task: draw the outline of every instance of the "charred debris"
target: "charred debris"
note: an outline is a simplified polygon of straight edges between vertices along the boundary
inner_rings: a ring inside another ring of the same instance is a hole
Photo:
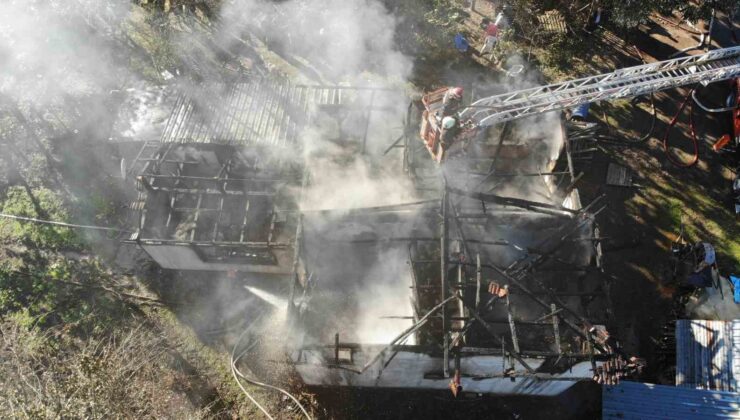
[[[433,162],[419,140],[420,104],[413,102],[398,115],[398,101],[391,89],[301,85],[262,80],[209,89],[213,94],[179,90],[169,93],[168,113],[157,140],[145,142],[123,171],[136,185],[138,195],[132,204],[133,234],[124,242],[139,245],[162,267],[179,270],[205,270],[267,275],[291,285],[287,320],[291,333],[286,346],[293,368],[307,386],[423,390],[554,397],[585,380],[612,384],[641,370],[640,360],[622,353],[617,339],[606,328],[612,324],[608,280],[603,274],[600,232],[593,218],[603,208],[599,200],[583,205],[575,185],[581,155],[574,152],[563,119],[538,117],[489,128],[477,144],[486,150],[465,150],[439,166]],[[303,209],[302,202],[316,169],[307,150],[307,131],[352,153],[368,153],[371,148],[413,181],[413,199],[396,204],[351,208]],[[398,124],[389,130],[389,118],[398,119]]]

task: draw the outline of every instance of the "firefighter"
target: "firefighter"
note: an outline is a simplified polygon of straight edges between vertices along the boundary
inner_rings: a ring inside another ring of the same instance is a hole
[[[455,87],[448,89],[443,98],[442,103],[442,107],[441,112],[443,118],[455,114],[459,108],[462,101],[464,91],[462,87]]]
[[[452,116],[445,116],[442,121],[442,129],[440,135],[440,146],[443,150],[447,150],[453,142],[459,131],[459,127],[458,122],[456,118]]]

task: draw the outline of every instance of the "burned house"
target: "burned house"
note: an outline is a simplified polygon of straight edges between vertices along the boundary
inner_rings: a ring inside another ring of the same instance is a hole
[[[158,140],[144,142],[133,159],[124,165],[125,176],[135,181],[138,196],[131,206],[134,216],[134,233],[124,242],[138,245],[163,268],[182,270],[230,271],[286,275],[291,273],[294,256],[293,251],[302,189],[311,176],[304,172],[304,154],[311,154],[311,144],[317,138],[359,151],[364,150],[373,124],[387,109],[388,99],[381,94],[389,89],[294,85],[284,80],[255,79],[247,82],[193,87],[177,86],[144,93],[134,100],[130,111],[123,115],[127,125],[117,130],[126,134],[120,141],[136,139],[138,135],[158,136]]]
[[[615,382],[630,369],[605,327],[609,322],[608,286],[601,275],[598,230],[592,221],[599,204],[580,205],[569,145],[560,119],[545,119],[538,124],[518,123],[485,131],[484,142],[473,143],[439,169],[414,137],[412,114],[386,90],[253,83],[228,89],[222,105],[194,95],[178,97],[157,141],[146,143],[126,171],[137,183],[136,231],[126,242],[139,244],[162,267],[184,270],[233,271],[284,275],[292,285],[288,311],[292,332],[288,346],[291,363],[307,386],[468,392],[499,395],[558,396],[582,381]],[[383,156],[395,145],[403,148],[401,161],[388,154],[388,163],[403,167],[417,190],[408,193],[408,202],[349,208],[320,207],[323,196],[304,197],[321,169],[316,150],[339,149],[342,159],[363,152]]]
[[[270,158],[270,153],[263,148],[210,144],[164,143],[145,143],[134,163],[142,168],[135,176],[139,196],[134,205],[137,221],[136,230],[126,241],[138,245],[163,268],[185,270],[237,271],[277,274],[290,272],[293,258],[292,248],[298,216],[294,194],[300,190],[301,178],[300,166],[278,158]]]
[[[437,175],[437,198],[401,205],[304,218],[289,312],[296,335],[289,354],[296,370],[306,384],[319,388],[348,387],[463,392],[481,394],[556,397],[580,382],[613,383],[636,367],[623,358],[605,326],[609,321],[608,285],[601,276],[598,231],[592,216],[599,210],[597,201],[583,208],[573,182],[572,162],[560,120],[553,121],[551,131],[540,131],[552,137],[550,150],[532,151],[515,163],[508,158],[501,173],[476,173],[476,166],[489,168],[494,157],[450,163],[444,176]],[[546,141],[540,134],[519,134],[526,126],[513,127],[512,141]],[[432,171],[427,167],[409,165],[413,176],[420,177]],[[434,182],[422,179],[425,191]]]

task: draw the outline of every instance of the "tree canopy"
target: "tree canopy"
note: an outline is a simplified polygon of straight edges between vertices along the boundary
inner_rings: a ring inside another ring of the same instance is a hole
[[[610,13],[612,20],[616,25],[624,27],[633,27],[645,22],[651,13],[656,12],[663,14],[669,14],[673,11],[678,12],[685,20],[694,21],[701,19],[709,20],[713,10],[729,12],[738,5],[736,0],[701,0],[697,1],[691,0],[601,0],[597,3]]]

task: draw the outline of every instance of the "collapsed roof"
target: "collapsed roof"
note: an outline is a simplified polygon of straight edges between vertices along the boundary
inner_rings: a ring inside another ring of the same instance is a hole
[[[556,396],[582,379],[613,383],[636,366],[620,357],[604,325],[609,321],[608,287],[600,273],[600,243],[593,219],[596,202],[583,209],[573,184],[570,157],[564,152],[560,164],[551,152],[522,154],[518,162],[509,156],[506,165],[541,173],[527,181],[499,172],[471,173],[470,168],[491,166],[492,159],[447,163],[437,198],[411,204],[305,218],[298,248],[298,260],[290,311],[296,334],[291,357],[297,371],[308,385],[427,389],[448,389],[451,377],[456,389],[484,393]],[[494,191],[503,184],[513,197],[478,191]],[[414,176],[424,175],[427,168],[410,165]],[[559,144],[560,150],[567,150],[564,139]],[[539,159],[536,165],[522,159]],[[534,202],[528,196],[545,197]]]
[[[301,165],[270,157],[270,153],[258,148],[236,148],[224,145],[206,144],[197,145],[173,143],[164,144],[156,142],[144,145],[131,169],[142,168],[135,174],[140,196],[133,206],[138,220],[135,233],[127,240],[141,245],[163,268],[202,270],[227,270],[278,273],[289,273],[293,257],[292,248],[297,216],[294,195],[301,188]]]

